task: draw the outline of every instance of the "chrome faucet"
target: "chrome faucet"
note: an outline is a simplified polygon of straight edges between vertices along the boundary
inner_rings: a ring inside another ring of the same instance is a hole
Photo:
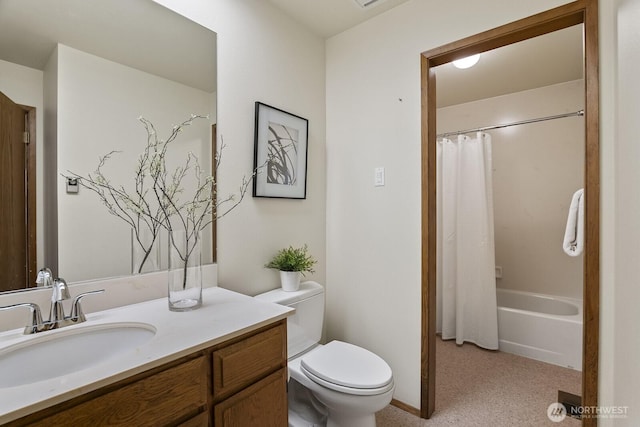
[[[53,276],[51,270],[48,268],[43,268],[38,271],[37,277],[35,282],[38,287],[49,287],[53,286]]]
[[[64,308],[62,301],[70,299],[70,295],[67,283],[61,278],[53,279],[50,269],[44,268],[39,271],[36,282],[39,286],[52,287],[52,293],[49,320],[43,321],[40,308],[37,304],[31,303],[21,303],[0,307],[0,311],[23,307],[31,309],[31,319],[29,324],[24,328],[24,334],[31,334],[56,329],[86,321],[80,302],[83,297],[94,294],[103,293],[105,289],[86,292],[76,296],[72,302],[71,312],[69,316],[65,316]]]
[[[70,298],[68,287],[65,280],[61,278],[57,278],[53,280],[51,302],[49,317],[49,322],[59,322],[65,320],[64,308],[62,301]]]

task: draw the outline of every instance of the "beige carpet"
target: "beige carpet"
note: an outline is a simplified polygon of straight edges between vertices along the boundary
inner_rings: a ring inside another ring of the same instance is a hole
[[[557,423],[551,421],[547,416],[547,409],[550,404],[556,401],[558,389],[579,395],[581,386],[581,372],[506,353],[483,350],[472,344],[456,345],[454,341],[442,341],[438,339],[436,358],[436,409],[431,419],[422,420],[395,407],[389,406],[376,415],[378,427],[427,427],[448,426],[471,427],[558,426],[575,427],[580,425],[580,421],[567,417],[563,422]]]

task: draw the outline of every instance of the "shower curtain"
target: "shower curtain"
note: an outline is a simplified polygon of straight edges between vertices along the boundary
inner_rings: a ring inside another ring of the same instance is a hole
[[[437,257],[437,284],[436,289],[437,331],[442,333],[442,339],[455,339],[458,345],[466,341],[487,349],[498,349],[497,305],[496,299],[494,225],[493,218],[491,135],[478,132],[475,138],[459,135],[456,141],[444,139],[437,144],[437,222],[438,226]]]

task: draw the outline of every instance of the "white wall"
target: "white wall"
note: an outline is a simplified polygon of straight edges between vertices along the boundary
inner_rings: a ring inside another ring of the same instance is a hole
[[[582,299],[583,256],[571,257],[563,253],[562,244],[571,197],[576,190],[584,186],[584,117],[572,117],[488,131],[492,139],[493,169],[493,186],[496,265],[502,267],[503,277],[497,280],[498,287]],[[437,120],[438,133],[481,127],[578,111],[584,109],[584,80],[568,82],[438,109]],[[469,80],[474,78],[473,67],[467,71]]]
[[[427,0],[413,0],[327,40],[327,254],[328,338],[341,338],[370,348],[389,362],[396,378],[396,398],[414,407],[419,407],[420,381],[420,53],[427,50],[559,5],[567,1],[516,2],[497,0],[474,2],[460,0],[437,4]],[[386,166],[387,186],[373,187],[373,171],[376,166]]]
[[[154,123],[160,139],[168,138],[174,125],[188,119],[192,113],[202,115],[211,114],[212,94],[137,70],[63,45],[58,45],[57,161],[58,165],[57,187],[58,201],[58,260],[59,274],[67,280],[73,282],[101,277],[110,277],[131,274],[131,246],[130,227],[124,221],[109,214],[97,195],[83,188],[76,194],[66,194],[65,178],[59,176],[70,171],[84,176],[94,172],[100,157],[114,150],[118,150],[103,168],[104,175],[116,186],[124,186],[130,193],[134,191],[134,170],[147,142],[147,133],[137,117],[142,116]],[[185,162],[189,150],[199,156],[201,168],[210,171],[210,128],[211,120],[198,120],[184,130],[169,148],[167,155],[169,172]],[[210,259],[210,239],[205,232],[202,244],[204,260]],[[188,180],[184,182],[185,198],[193,193],[194,182]],[[162,253],[167,244],[166,235],[159,245]]]
[[[155,0],[218,33],[218,137],[223,137],[227,147],[219,173],[221,195],[235,191],[242,178],[253,166],[254,102],[259,101],[309,119],[309,144],[306,200],[254,199],[249,195],[236,210],[219,221],[218,252],[219,285],[237,291],[253,295],[279,286],[278,273],[262,267],[278,249],[290,245],[308,244],[311,252],[319,261],[314,275],[306,277],[325,283],[325,78],[324,41],[288,18],[270,3],[263,0],[195,0],[188,2],[177,0]]]
[[[615,260],[615,272],[613,310],[613,330],[607,328],[601,332],[601,336],[609,334],[614,336],[613,348],[609,349],[613,354],[613,358],[602,361],[612,363],[613,375],[613,401],[615,405],[629,406],[630,418],[617,422],[616,426],[628,426],[637,425],[640,409],[640,396],[637,392],[640,370],[637,363],[640,353],[640,335],[637,330],[640,323],[640,311],[637,304],[640,299],[640,287],[638,271],[638,261],[640,257],[640,193],[637,186],[640,181],[640,147],[638,143],[640,132],[640,122],[638,114],[640,110],[640,83],[638,79],[638,71],[640,67],[640,34],[637,29],[640,18],[640,5],[639,1],[617,0],[617,7],[617,87],[615,151]],[[608,293],[612,289],[608,286],[603,288],[602,294]]]
[[[43,71],[0,60],[0,91],[2,92],[16,103],[36,108],[36,133],[35,137],[36,149],[36,200],[37,268],[43,267],[44,245],[44,225],[43,220],[44,216],[43,203],[43,150],[44,132],[43,123],[44,119],[43,96]]]

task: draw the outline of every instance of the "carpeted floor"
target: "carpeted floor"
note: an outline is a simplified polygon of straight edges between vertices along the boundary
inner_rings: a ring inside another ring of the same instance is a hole
[[[506,353],[483,350],[472,344],[456,345],[454,341],[442,341],[438,339],[436,358],[436,409],[431,419],[423,420],[393,406],[389,406],[376,415],[378,427],[435,427],[440,426],[475,427],[560,426],[575,427],[580,425],[580,421],[569,417],[560,423],[552,422],[547,416],[547,409],[550,404],[556,401],[558,389],[580,395],[581,383],[581,372]]]

